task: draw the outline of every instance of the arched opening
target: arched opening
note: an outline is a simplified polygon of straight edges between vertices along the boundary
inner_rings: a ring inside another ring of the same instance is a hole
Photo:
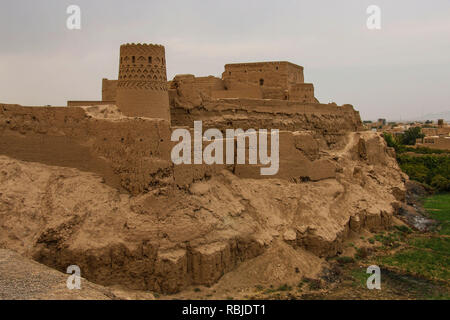
[[[135,56],[132,56],[132,63],[135,63]]]
[[[151,64],[152,62],[152,58],[150,55],[148,58],[148,63]]]
[[[260,79],[259,82],[260,86],[263,86],[264,84],[264,79]]]

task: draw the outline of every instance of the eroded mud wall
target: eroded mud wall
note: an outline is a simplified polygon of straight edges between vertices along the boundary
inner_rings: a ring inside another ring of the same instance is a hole
[[[135,194],[149,191],[157,187],[170,185],[187,186],[195,181],[204,179],[225,168],[244,178],[281,178],[289,180],[297,180],[306,179],[315,181],[335,176],[335,167],[327,160],[320,159],[319,150],[338,145],[345,135],[356,130],[360,122],[358,114],[350,107],[322,106],[318,112],[313,106],[281,105],[278,111],[273,111],[274,107],[267,102],[247,100],[233,100],[233,105],[229,101],[190,110],[180,109],[173,121],[182,126],[191,127],[196,120],[203,120],[203,130],[213,127],[224,131],[228,128],[241,128],[245,130],[251,128],[280,128],[280,169],[276,176],[261,177],[259,165],[210,166],[205,164],[175,166],[170,159],[170,152],[176,142],[171,142],[171,131],[177,127],[171,127],[167,121],[154,119],[121,117],[116,119],[101,119],[90,116],[83,108],[47,107],[25,107],[14,105],[0,105],[0,153],[20,160],[31,161],[51,165],[75,168],[101,175],[107,184]]]

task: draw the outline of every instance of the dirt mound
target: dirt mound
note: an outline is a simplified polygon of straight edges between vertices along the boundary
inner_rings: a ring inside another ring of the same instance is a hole
[[[236,289],[246,288],[258,286],[279,285],[286,283],[292,284],[293,283],[297,284],[302,277],[312,278],[316,277],[320,272],[326,263],[321,259],[309,252],[299,248],[295,249],[291,246],[281,241],[276,242],[261,255],[253,259],[244,262],[234,270],[223,276],[215,287],[219,290]]]
[[[87,299],[104,300],[113,299],[117,297],[108,289],[82,279],[81,284],[81,290],[69,290],[66,284],[69,274],[64,274],[55,270],[38,263],[25,258],[18,254],[12,251],[0,249],[0,299],[5,300],[16,300],[33,299],[70,300],[74,299],[79,300]]]

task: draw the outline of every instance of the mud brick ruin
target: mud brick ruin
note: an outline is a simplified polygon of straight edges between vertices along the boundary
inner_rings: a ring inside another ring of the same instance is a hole
[[[210,285],[239,278],[235,283],[249,286],[271,280],[275,275],[284,281],[295,266],[301,276],[315,277],[326,258],[342,252],[344,239],[363,230],[377,230],[389,226],[404,197],[406,176],[399,170],[392,152],[378,133],[363,131],[359,114],[351,105],[321,104],[314,96],[314,85],[304,82],[303,67],[287,62],[268,62],[227,64],[221,78],[178,75],[167,82],[164,46],[147,44],[127,44],[120,47],[118,80],[103,79],[102,101],[68,101],[68,107],[30,107],[0,103],[0,218],[0,245],[62,271],[70,264],[80,265],[87,280],[106,285],[123,285],[129,288],[173,293],[193,285]],[[276,176],[261,177],[258,165],[174,165],[170,159],[171,131],[178,127],[192,128],[195,120],[202,120],[204,128],[280,129],[280,170]],[[251,260],[254,270],[244,263]],[[287,268],[274,271],[279,264]]]
[[[157,105],[162,109],[167,100],[164,91],[168,90],[170,99],[173,105],[180,92],[193,99],[192,104],[201,100],[198,99],[213,100],[224,98],[242,98],[288,100],[314,104],[319,102],[314,96],[314,85],[309,83],[304,83],[303,67],[285,61],[229,64],[225,65],[225,70],[220,78],[212,76],[204,77],[196,77],[190,74],[178,75],[172,81],[166,82],[166,76],[164,47],[156,45],[139,45],[121,45],[121,52],[119,74],[119,80],[113,80],[103,79],[102,97],[103,101],[113,102],[117,100],[117,104],[123,113],[132,116],[144,116],[146,111],[140,99],[141,95],[145,93],[145,101],[151,101],[154,109]],[[141,89],[142,91],[135,90],[133,95],[127,96],[128,89]],[[141,111],[137,112],[127,110],[134,105]],[[157,113],[147,115],[151,117],[158,117]],[[71,101],[68,105],[73,105],[77,102]]]

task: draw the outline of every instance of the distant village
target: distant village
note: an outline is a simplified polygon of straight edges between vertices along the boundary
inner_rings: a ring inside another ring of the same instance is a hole
[[[421,137],[417,138],[415,144],[416,147],[426,147],[434,149],[446,150],[450,150],[450,125],[443,120],[445,119],[438,119],[437,122],[429,120],[422,122],[407,122],[403,123],[399,122],[387,122],[386,119],[379,119],[375,122],[371,121],[364,121],[365,127],[369,130],[380,132],[388,133],[395,137],[400,136],[412,128],[420,128]]]

